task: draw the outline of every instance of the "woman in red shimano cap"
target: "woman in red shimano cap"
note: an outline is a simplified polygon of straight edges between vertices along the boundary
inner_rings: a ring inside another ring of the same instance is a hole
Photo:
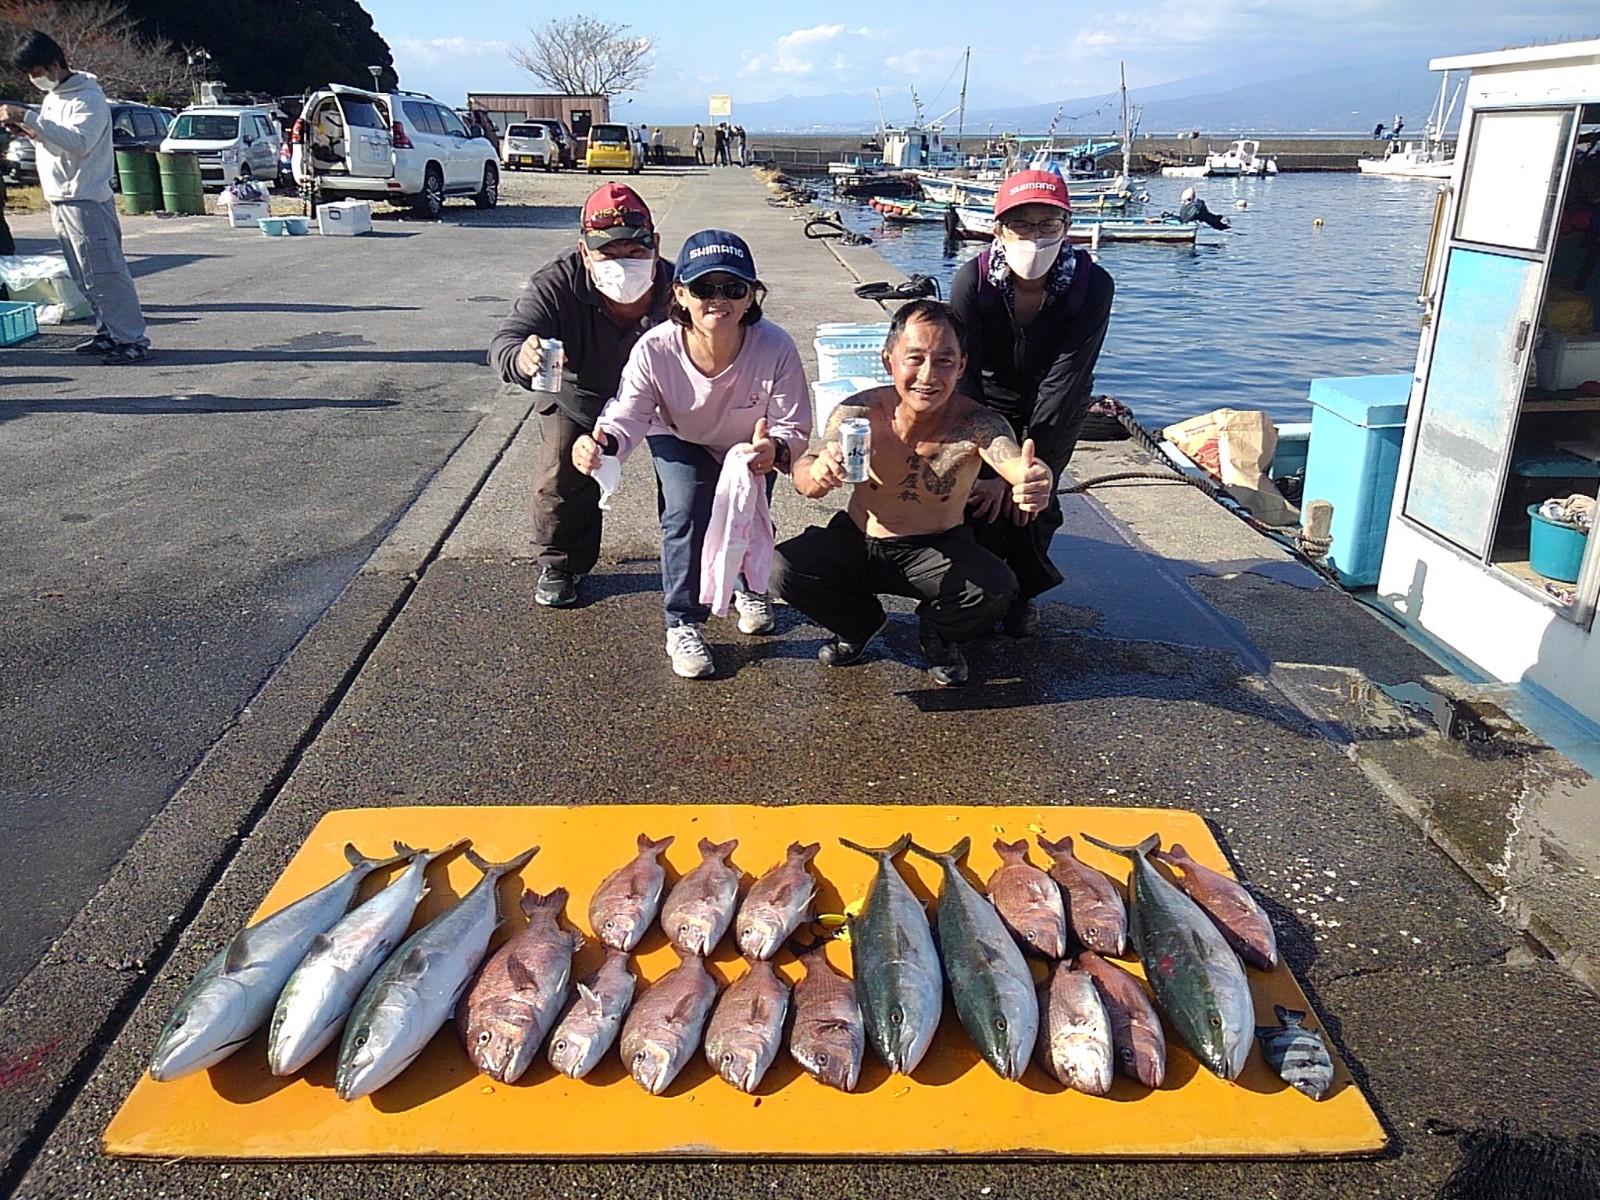
[[[1075,250],[1066,239],[1072,216],[1066,180],[1050,170],[1025,170],[1006,178],[995,198],[995,242],[956,272],[949,301],[967,328],[965,389],[1010,421],[1019,443],[1029,437],[1057,481],[1069,462],[1091,400],[1093,373],[1106,333],[1114,291],[1113,279],[1081,249]],[[980,544],[1003,559],[1015,571],[1021,590],[1002,621],[1005,631],[1015,637],[1029,637],[1037,627],[1037,597],[1063,580],[1049,556],[1050,542],[1063,520],[1058,497],[1042,513],[1026,514],[1011,505],[1006,484],[986,468],[970,499],[968,517]]]

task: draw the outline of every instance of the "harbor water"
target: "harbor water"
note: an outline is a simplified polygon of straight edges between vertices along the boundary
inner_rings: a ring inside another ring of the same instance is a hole
[[[1151,193],[1143,212],[1176,211],[1182,189],[1192,184],[1211,209],[1233,222],[1226,232],[1202,227],[1197,244],[1107,243],[1097,253],[1117,285],[1112,321],[1096,375],[1096,391],[1116,395],[1152,430],[1218,407],[1265,410],[1278,423],[1310,420],[1309,387],[1313,378],[1410,372],[1417,353],[1421,309],[1416,305],[1437,185],[1421,180],[1394,180],[1343,173],[1305,173],[1246,179],[1135,179],[1135,189]],[[942,225],[885,225],[879,213],[863,204],[840,200],[845,225],[874,237],[876,250],[903,272],[934,276],[946,294],[957,267],[982,247],[971,242],[947,253]]]

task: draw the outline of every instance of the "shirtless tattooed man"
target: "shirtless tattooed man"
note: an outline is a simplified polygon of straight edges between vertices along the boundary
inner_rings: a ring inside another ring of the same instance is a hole
[[[879,595],[890,594],[917,599],[921,642],[934,682],[942,686],[965,684],[969,673],[960,645],[993,626],[1017,593],[1017,579],[1003,561],[978,545],[964,520],[969,494],[984,462],[1011,486],[1014,506],[1033,513],[1047,506],[1054,483],[1049,467],[1036,460],[1031,439],[1019,447],[1005,418],[955,390],[966,369],[960,320],[946,304],[922,299],[899,308],[881,353],[893,383],[856,394],[830,414],[823,447],[795,462],[792,475],[799,493],[821,499],[846,483],[838,433],[841,420],[864,417],[872,424],[869,481],[854,486],[848,506],[825,526],[814,526],[776,548],[772,591],[836,636],[819,650],[819,661],[832,668],[856,663],[888,622]]]

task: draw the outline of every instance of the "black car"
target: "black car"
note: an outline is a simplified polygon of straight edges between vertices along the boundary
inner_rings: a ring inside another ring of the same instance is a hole
[[[157,152],[172,120],[171,114],[164,109],[136,102],[113,101],[109,104],[114,151]],[[38,179],[34,145],[30,139],[19,137],[13,139],[7,153],[5,168],[7,176],[14,181],[36,183]],[[115,191],[120,187],[115,173],[111,184]],[[32,111],[37,112],[36,106],[28,106]]]

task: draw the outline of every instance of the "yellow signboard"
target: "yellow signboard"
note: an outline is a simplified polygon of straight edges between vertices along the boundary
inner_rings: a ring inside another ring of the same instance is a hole
[[[709,100],[709,116],[714,118],[721,117],[725,118],[731,115],[732,100],[730,94],[712,94]]]

